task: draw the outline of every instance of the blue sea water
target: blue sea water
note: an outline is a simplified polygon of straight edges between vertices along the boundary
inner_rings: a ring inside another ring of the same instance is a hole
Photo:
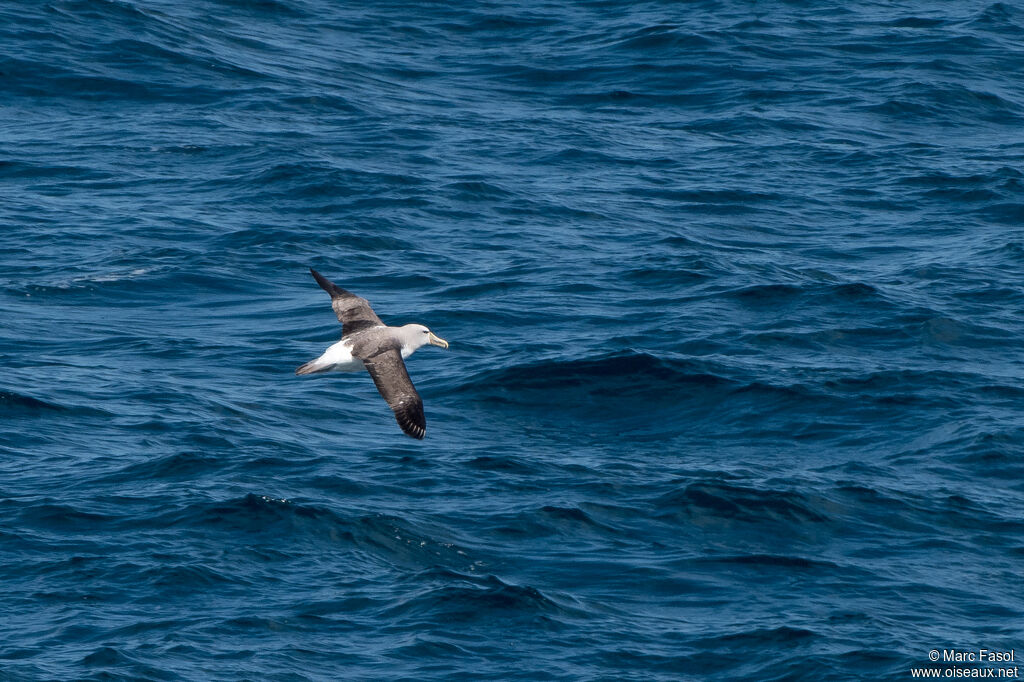
[[[936,650],[1010,650],[1024,658],[1024,39],[1024,10],[1012,3],[651,1],[350,3],[316,0],[25,0],[0,6],[0,680],[450,680],[904,680]],[[367,375],[294,376],[293,370],[338,339],[340,329],[308,266],[370,300],[386,323],[424,322],[452,345],[420,350],[407,364],[426,405],[427,435],[421,443],[403,436]]]

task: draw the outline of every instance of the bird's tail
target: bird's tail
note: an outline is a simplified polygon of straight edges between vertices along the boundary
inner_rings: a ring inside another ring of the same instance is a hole
[[[303,375],[328,371],[331,365],[328,363],[324,363],[319,357],[302,365],[295,370],[295,375]]]

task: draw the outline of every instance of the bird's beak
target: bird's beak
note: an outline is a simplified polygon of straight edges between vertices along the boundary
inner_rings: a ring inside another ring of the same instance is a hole
[[[438,346],[446,349],[449,347],[449,343],[445,340],[435,335],[434,333],[430,332],[428,338],[428,342],[432,345]]]

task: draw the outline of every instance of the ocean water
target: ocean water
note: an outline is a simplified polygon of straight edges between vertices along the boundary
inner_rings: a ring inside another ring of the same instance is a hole
[[[656,1],[353,3],[313,0],[25,0],[0,6],[0,680],[904,680],[935,651],[1013,650],[1024,657],[1024,40],[1024,10],[1012,3]],[[308,266],[370,300],[386,323],[423,322],[452,343],[448,351],[427,347],[407,361],[429,422],[422,443],[403,436],[367,375],[295,376],[292,371],[338,339],[340,329]],[[973,667],[939,660],[943,675]]]

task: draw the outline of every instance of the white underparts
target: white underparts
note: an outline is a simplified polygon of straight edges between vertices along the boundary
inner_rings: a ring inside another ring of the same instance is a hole
[[[351,349],[348,340],[342,340],[329,347],[318,359],[314,361],[317,371],[324,372],[355,372],[364,370],[365,366],[362,361],[352,356]]]

